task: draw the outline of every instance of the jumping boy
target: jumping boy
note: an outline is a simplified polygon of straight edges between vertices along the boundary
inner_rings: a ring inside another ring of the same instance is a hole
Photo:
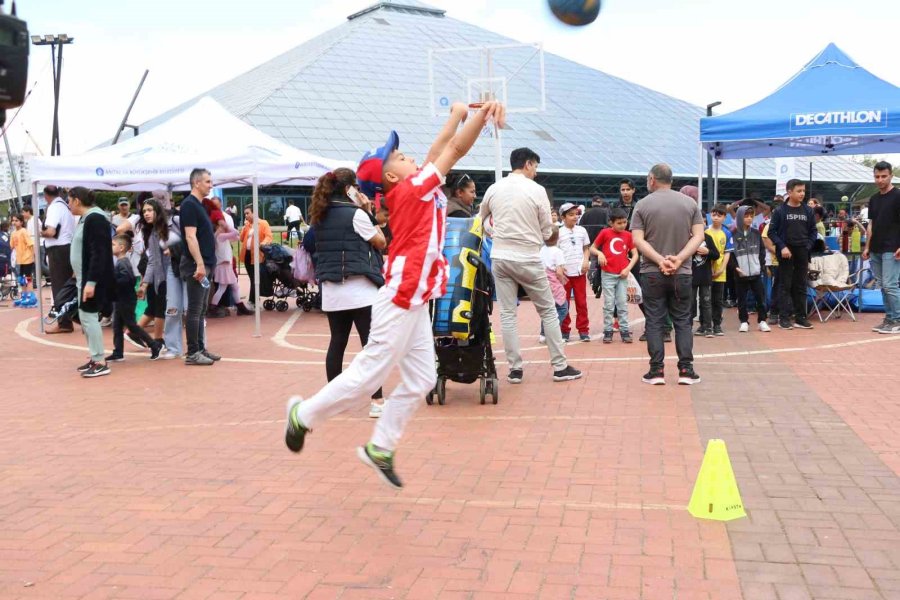
[[[385,145],[365,154],[358,167],[357,176],[361,191],[368,196],[383,192],[393,237],[384,269],[385,284],[379,291],[372,309],[371,329],[368,343],[344,371],[308,400],[293,395],[287,402],[286,444],[292,452],[301,452],[307,434],[328,418],[354,406],[369,402],[371,394],[381,387],[394,364],[399,367],[402,382],[389,395],[370,442],[356,449],[360,460],[375,470],[387,485],[400,489],[403,485],[394,470],[395,450],[408,421],[436,382],[435,356],[428,301],[445,293],[448,267],[442,252],[445,232],[447,200],[441,189],[446,175],[474,144],[486,124],[491,121],[502,127],[505,121],[505,107],[494,101],[486,103],[470,117],[466,104],[456,103],[451,107],[450,117],[433,144],[422,167],[398,150],[399,136],[392,130]]]
[[[713,335],[718,336],[724,336],[722,325],[728,262],[733,249],[733,241],[731,232],[723,227],[727,214],[727,206],[718,203],[711,211],[711,227],[705,231],[712,239],[720,255],[719,259],[712,262],[712,315]]]
[[[629,329],[627,297],[628,276],[639,257],[633,242],[631,233],[626,230],[628,223],[627,214],[622,208],[615,208],[610,212],[609,221],[610,227],[599,232],[591,248],[591,253],[596,256],[600,268],[601,282],[604,300],[604,326],[603,343],[612,343],[614,331],[614,310],[618,315],[620,336],[624,343],[632,343],[633,339]]]
[[[126,234],[120,234],[113,237],[112,244],[112,251],[115,261],[116,300],[114,304],[113,327],[113,352],[105,358],[106,362],[118,362],[124,360],[124,332],[126,328],[133,338],[142,342],[146,347],[151,349],[150,360],[158,360],[163,344],[155,340],[142,328],[137,325],[135,318],[137,298],[136,293],[136,278],[134,274],[132,263],[128,256],[132,248],[131,237]]]

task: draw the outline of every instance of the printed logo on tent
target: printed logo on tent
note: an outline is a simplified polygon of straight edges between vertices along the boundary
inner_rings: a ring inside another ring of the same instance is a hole
[[[795,131],[870,129],[885,128],[888,124],[888,111],[883,109],[862,109],[858,110],[844,110],[810,113],[792,113],[790,119],[790,130]]]
[[[104,169],[100,167],[98,167],[95,171],[95,172],[98,177],[102,177],[105,173]]]

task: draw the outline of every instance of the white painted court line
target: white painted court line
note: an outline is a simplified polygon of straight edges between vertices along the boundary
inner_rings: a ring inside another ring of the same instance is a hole
[[[900,336],[889,336],[881,335],[872,338],[829,344],[782,348],[700,354],[695,355],[695,360],[738,358],[847,348],[871,344],[885,343],[900,340]],[[28,331],[28,325],[39,317],[32,317],[18,323],[15,330],[16,334],[25,339],[46,346],[78,351],[83,353],[87,351],[84,345],[75,345],[52,341],[46,338],[34,335]],[[298,346],[286,341],[285,337],[302,313],[298,312],[289,318],[279,331],[272,337],[272,341],[282,347],[311,352],[318,354],[326,354],[325,350]],[[223,362],[254,364],[299,365],[318,366],[325,365],[323,360],[293,360],[238,358],[224,357]],[[647,362],[647,357],[643,355],[628,357],[599,357],[569,358],[569,362],[580,363]],[[525,364],[537,365],[550,363],[549,359],[542,360],[527,360]],[[143,357],[148,356],[143,352],[125,352],[127,356]],[[666,361],[677,361],[677,356],[667,356]],[[534,350],[547,348],[544,346],[529,348]],[[502,353],[502,349],[497,349],[494,354]],[[571,342],[571,346],[581,342]]]
[[[616,511],[627,510],[687,511],[686,505],[642,503],[577,502],[557,500],[499,500],[425,497],[411,497],[398,495],[391,497],[375,497],[367,500],[368,503],[382,504],[403,505],[407,506],[416,505],[434,506],[447,504],[474,508],[537,510],[548,507],[559,507],[570,510],[612,510]]]

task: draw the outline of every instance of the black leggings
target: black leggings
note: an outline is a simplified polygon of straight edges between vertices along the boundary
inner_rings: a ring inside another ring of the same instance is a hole
[[[331,338],[326,357],[326,375],[329,382],[341,374],[344,355],[353,325],[355,325],[363,347],[367,344],[371,325],[371,305],[363,308],[339,311],[331,311],[327,312]],[[372,395],[372,399],[382,399],[382,389],[380,388]]]

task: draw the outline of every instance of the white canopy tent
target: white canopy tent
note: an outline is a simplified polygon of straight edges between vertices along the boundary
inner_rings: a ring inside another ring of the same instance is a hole
[[[32,207],[36,201],[39,184],[51,184],[68,187],[81,186],[96,190],[142,191],[167,190],[190,190],[189,176],[192,169],[199,167],[209,169],[216,187],[253,187],[254,252],[259,253],[258,210],[258,185],[297,184],[310,185],[324,173],[340,167],[355,168],[352,163],[319,157],[296,149],[267,135],[235,117],[211,98],[205,97],[168,121],[145,133],[116,145],[96,149],[80,155],[34,158],[30,165],[33,183]],[[260,303],[256,298],[255,336],[260,336]],[[254,271],[255,289],[259,291],[259,265],[257,261]],[[35,240],[40,238],[38,219],[33,219]],[[42,264],[40,244],[36,244],[36,264]],[[40,269],[36,269],[36,285],[40,287]],[[38,293],[40,314],[43,315],[42,298]]]

